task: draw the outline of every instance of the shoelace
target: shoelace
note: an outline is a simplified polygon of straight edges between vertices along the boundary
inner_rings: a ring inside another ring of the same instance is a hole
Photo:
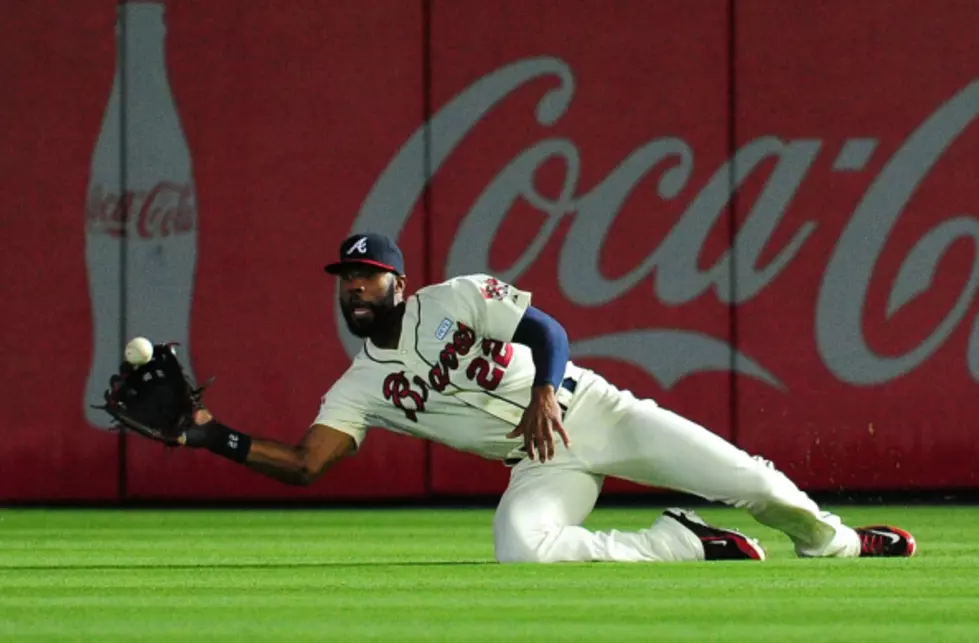
[[[861,536],[861,547],[864,552],[879,553],[883,551],[885,544],[883,536],[876,533],[863,533]]]

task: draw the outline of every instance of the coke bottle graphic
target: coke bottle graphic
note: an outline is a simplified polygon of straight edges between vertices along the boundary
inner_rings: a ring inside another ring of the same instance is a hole
[[[119,368],[124,344],[132,337],[143,336],[154,342],[178,342],[182,361],[191,377],[189,328],[197,252],[197,212],[191,157],[167,76],[165,56],[165,3],[160,0],[125,0],[117,6],[116,43],[116,70],[109,99],[92,158],[86,205],[86,257],[93,323],[94,352],[83,404],[88,422],[97,428],[110,428],[108,415],[89,406],[102,403],[109,376]]]

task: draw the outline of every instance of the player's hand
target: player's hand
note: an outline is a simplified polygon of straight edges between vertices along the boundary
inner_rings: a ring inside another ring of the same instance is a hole
[[[195,410],[193,417],[195,426],[189,428],[182,434],[178,440],[182,446],[193,448],[207,447],[210,443],[214,436],[209,424],[214,418],[207,409],[202,409]]]
[[[525,449],[531,459],[538,459],[541,463],[554,458],[555,451],[554,433],[560,435],[566,447],[570,447],[570,440],[561,422],[561,412],[553,387],[549,385],[532,387],[530,403],[524,412],[519,425],[506,437],[513,438],[523,436]]]

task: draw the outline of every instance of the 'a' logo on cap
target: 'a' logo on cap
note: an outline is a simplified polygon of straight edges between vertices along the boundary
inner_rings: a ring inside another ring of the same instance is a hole
[[[367,254],[367,237],[362,237],[347,250],[347,255],[353,254],[354,250],[361,254]]]

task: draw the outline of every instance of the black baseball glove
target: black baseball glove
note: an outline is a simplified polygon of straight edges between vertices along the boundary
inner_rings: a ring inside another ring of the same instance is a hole
[[[202,395],[211,381],[198,388],[185,373],[173,349],[174,343],[154,345],[152,358],[145,364],[137,367],[123,361],[118,373],[110,376],[109,387],[104,394],[105,404],[93,407],[104,410],[112,417],[119,428],[137,433],[147,438],[172,446],[185,444],[185,432],[194,426],[194,411],[203,408]]]

